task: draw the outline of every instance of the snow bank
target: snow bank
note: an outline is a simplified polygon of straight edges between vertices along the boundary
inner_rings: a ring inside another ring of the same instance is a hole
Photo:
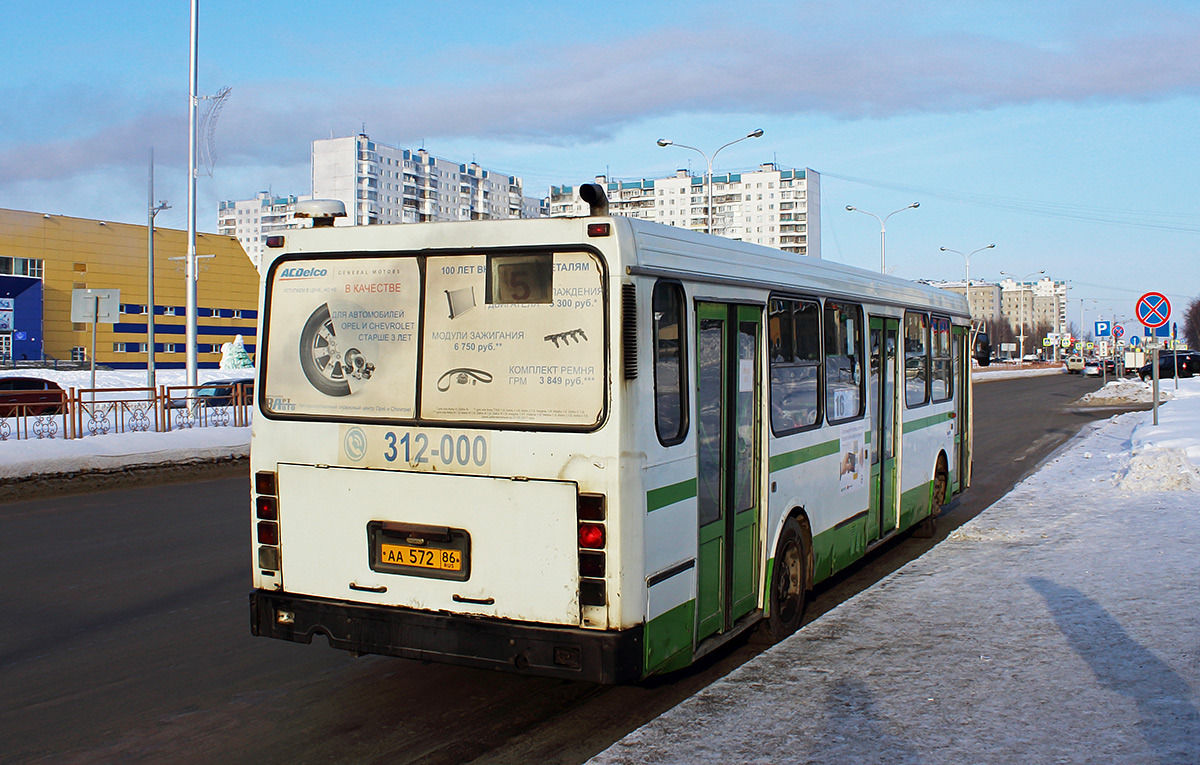
[[[1078,403],[1086,405],[1107,405],[1111,406],[1147,403],[1153,403],[1153,393],[1152,384],[1136,379],[1123,378],[1112,380],[1101,388],[1080,398]],[[1159,402],[1167,401],[1171,398],[1171,394],[1160,383]]]

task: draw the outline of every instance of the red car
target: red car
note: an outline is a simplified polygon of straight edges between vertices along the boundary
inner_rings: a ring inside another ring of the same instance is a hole
[[[61,414],[65,407],[66,394],[58,384],[52,381],[33,377],[0,377],[0,417],[8,417],[28,415]]]

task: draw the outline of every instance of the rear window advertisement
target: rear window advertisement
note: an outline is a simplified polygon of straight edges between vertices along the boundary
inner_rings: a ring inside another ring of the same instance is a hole
[[[602,417],[605,391],[604,370],[604,319],[602,273],[598,260],[582,252],[544,252],[427,258],[420,418],[427,420],[497,422],[585,427],[597,424]]]
[[[309,260],[284,264],[275,270],[270,287],[270,316],[264,391],[267,409],[277,413],[414,418],[420,275],[415,258],[374,258],[347,260]]]

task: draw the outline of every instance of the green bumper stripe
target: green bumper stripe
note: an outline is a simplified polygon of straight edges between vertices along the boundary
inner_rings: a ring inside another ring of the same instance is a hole
[[[903,426],[903,432],[906,433],[938,425],[951,419],[948,412],[905,422]]]
[[[833,440],[797,450],[772,456],[769,461],[769,471],[774,472],[826,456],[838,454],[840,449],[840,440]]]
[[[697,494],[697,480],[693,478],[679,483],[647,491],[647,511],[651,512],[657,509],[668,506],[687,499],[694,498]]]

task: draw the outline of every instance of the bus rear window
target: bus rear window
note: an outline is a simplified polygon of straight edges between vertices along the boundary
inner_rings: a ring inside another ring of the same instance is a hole
[[[542,250],[450,255],[323,258],[279,263],[269,278],[264,377],[265,407],[272,415],[361,420],[393,419],[442,423],[507,423],[532,426],[593,427],[603,418],[606,389],[604,299],[601,261],[589,253]]]

